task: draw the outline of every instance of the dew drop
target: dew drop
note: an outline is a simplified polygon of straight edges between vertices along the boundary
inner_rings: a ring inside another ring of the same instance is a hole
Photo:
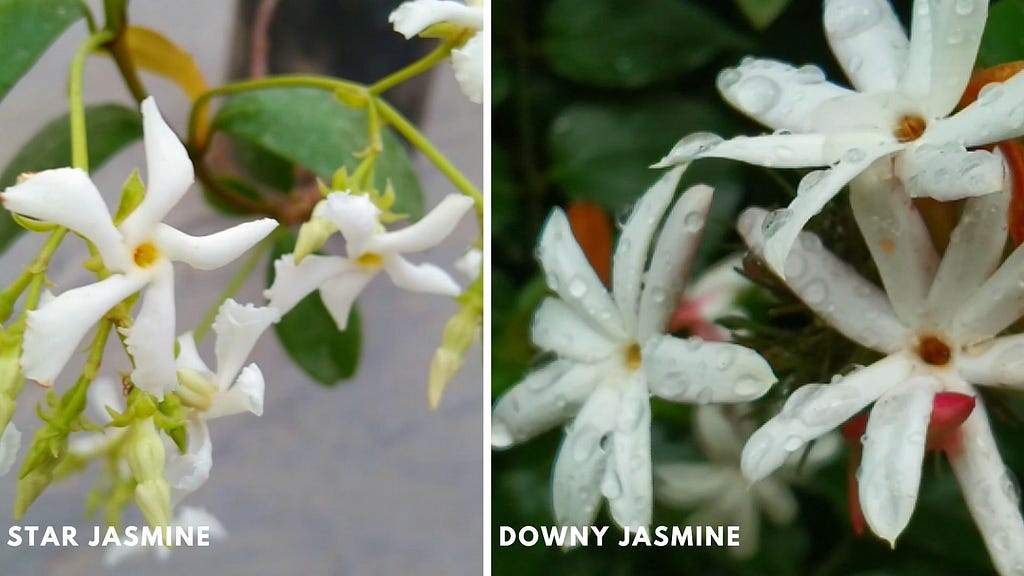
[[[696,211],[688,213],[684,218],[683,226],[686,231],[692,234],[697,233],[703,228],[704,222],[704,216],[699,212]]]
[[[740,82],[736,87],[733,95],[739,108],[751,115],[757,115],[766,112],[778,104],[781,91],[779,85],[772,79],[762,76],[751,76]]]
[[[876,24],[881,17],[881,13],[876,2],[867,3],[860,1],[844,0],[827,3],[824,18],[825,29],[832,38],[837,39],[852,37],[866,30]]]
[[[736,68],[726,68],[717,76],[716,85],[720,91],[725,91],[732,87],[741,79],[742,75]]]
[[[817,305],[823,303],[827,297],[827,288],[824,281],[820,279],[816,279],[816,280],[809,282],[802,290],[803,299],[810,305]]]
[[[826,79],[825,75],[821,68],[813,65],[806,65],[799,68],[796,72],[796,79],[799,83],[808,84],[815,84],[824,82]]]
[[[844,153],[842,157],[843,161],[851,163],[857,163],[861,162],[866,158],[866,154],[864,150],[859,148],[851,148]]]
[[[568,287],[570,295],[576,298],[581,298],[585,296],[588,290],[586,281],[577,276],[571,279]]]

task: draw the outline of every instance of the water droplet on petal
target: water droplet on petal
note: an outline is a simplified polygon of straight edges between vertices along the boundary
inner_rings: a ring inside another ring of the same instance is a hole
[[[813,65],[806,65],[799,68],[796,72],[796,79],[799,83],[808,84],[817,84],[825,81],[826,77],[821,68]]]
[[[975,0],[956,0],[955,5],[955,9],[956,13],[962,16],[966,16],[970,14],[974,11],[975,7]]]
[[[704,220],[702,213],[695,211],[688,214],[684,217],[683,226],[688,233],[697,233],[703,228]]]
[[[842,157],[843,161],[851,163],[857,163],[861,162],[865,159],[866,155],[865,150],[858,148],[851,148],[844,153]]]
[[[736,87],[733,95],[739,108],[751,115],[757,115],[766,112],[778,104],[781,92],[779,85],[772,79],[762,76],[750,76],[739,83]]]
[[[725,91],[732,87],[741,79],[742,75],[736,68],[726,68],[717,76],[716,85],[720,91]]]
[[[824,18],[824,25],[827,32],[832,38],[837,39],[852,37],[866,30],[874,25],[880,20],[881,12],[876,2],[868,3],[850,0],[843,1],[835,1],[827,3]]]
[[[810,282],[801,290],[803,298],[809,305],[818,305],[824,302],[827,297],[827,287],[824,281],[820,279],[813,280],[815,281]]]
[[[793,435],[788,437],[785,441],[783,445],[784,449],[789,452],[793,452],[800,448],[804,443],[803,439],[797,436]]]
[[[581,298],[585,296],[588,290],[587,283],[580,277],[576,276],[571,279],[569,283],[569,294],[575,298]]]

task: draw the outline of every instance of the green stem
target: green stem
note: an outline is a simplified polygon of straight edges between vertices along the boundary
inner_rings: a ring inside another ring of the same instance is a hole
[[[448,39],[437,48],[422,58],[403,68],[370,85],[368,89],[371,95],[377,96],[391,88],[433,68],[436,64],[447,58],[450,54],[456,43],[453,39]]]
[[[0,292],[0,323],[5,322],[10,316],[15,302],[31,283],[31,287],[25,308],[26,312],[33,309],[37,306],[49,261],[68,231],[64,228],[58,228],[51,235],[30,264],[15,280],[10,286]]]
[[[221,306],[226,300],[234,295],[246,282],[262,259],[264,255],[271,247],[275,240],[275,234],[271,234],[257,245],[219,296],[213,305],[193,332],[197,345],[208,332],[215,320]]]
[[[133,98],[134,98],[139,105],[148,95],[130,55],[124,40],[125,37],[123,29],[110,44],[108,49],[116,64],[123,79]]]
[[[89,55],[114,38],[113,33],[104,30],[91,35],[80,45],[73,58],[70,71],[69,86],[70,119],[72,150],[72,166],[88,172],[88,154],[83,91],[84,69],[86,59]]]

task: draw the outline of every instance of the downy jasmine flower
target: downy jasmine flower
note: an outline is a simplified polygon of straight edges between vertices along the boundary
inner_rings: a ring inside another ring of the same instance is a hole
[[[799,231],[835,194],[876,161],[888,164],[911,196],[950,200],[993,193],[1000,189],[1005,169],[1002,159],[987,151],[968,149],[1024,135],[1024,75],[1018,74],[1004,83],[987,85],[973,104],[950,116],[968,83],[987,16],[987,0],[937,1],[915,0],[909,41],[890,4],[882,0],[825,0],[824,29],[835,56],[853,85],[853,90],[827,82],[821,69],[815,66],[796,67],[773,60],[745,58],[738,67],[721,71],[717,83],[720,93],[734,107],[775,131],[772,135],[723,139],[707,132],[686,137],[657,165],[668,165],[704,157],[729,158],[764,166],[795,168],[824,166],[828,169],[810,173],[801,181],[796,199],[786,209],[775,212],[765,222],[765,260],[781,275],[787,254]]]
[[[181,261],[203,271],[218,268],[232,261],[270,233],[278,225],[271,218],[248,222],[205,237],[193,237],[160,222],[194,183],[193,167],[183,145],[161,116],[153,99],[149,98],[142,103],[148,182],[145,198],[122,223],[116,227],[99,192],[84,171],[68,168],[42,171],[0,194],[0,201],[11,212],[64,226],[90,241],[113,274],[96,283],[66,291],[28,314],[21,365],[25,376],[47,385],[54,381],[77,348],[85,333],[119,302],[147,287],[133,326],[125,331],[126,342],[135,364],[131,377],[136,386],[160,398],[176,387],[174,360],[175,311],[173,261]]]
[[[452,194],[417,222],[397,231],[387,232],[379,221],[380,209],[365,195],[357,195],[346,192],[334,192],[327,197],[321,216],[332,221],[345,239],[347,257],[307,255],[297,265],[291,253],[275,261],[275,281],[265,293],[272,307],[285,314],[312,291],[319,289],[322,301],[341,331],[345,328],[352,305],[365,286],[383,270],[398,287],[412,291],[456,297],[462,290],[446,271],[431,264],[411,264],[402,254],[425,251],[436,246],[449,235],[463,215],[473,206],[473,200],[465,196]]]
[[[483,99],[485,47],[484,30],[484,7],[483,0],[467,0],[465,4],[451,0],[412,0],[403,3],[389,15],[389,22],[393,24],[395,31],[409,39],[435,26],[455,27],[457,34],[465,34],[469,36],[462,46],[451,51],[451,57],[456,79],[465,95],[474,103],[481,103]]]
[[[651,243],[674,194],[683,170],[670,170],[639,200],[621,233],[613,260],[612,294],[606,290],[573,237],[566,214],[555,208],[541,233],[537,252],[549,286],[558,296],[545,299],[534,316],[531,338],[538,347],[557,356],[556,360],[530,374],[496,402],[492,418],[492,446],[504,449],[572,418],[556,460],[553,478],[553,500],[556,519],[561,525],[586,526],[593,521],[603,496],[608,499],[612,518],[623,527],[649,526],[652,513],[652,482],[650,442],[651,394],[676,402],[721,403],[750,401],[763,395],[776,379],[767,363],[754,351],[729,343],[706,342],[698,338],[680,339],[664,334],[704,227],[713,192],[708,186],[695,186],[683,194],[665,219],[648,265]]]
[[[740,525],[742,536],[739,547],[729,548],[729,552],[741,560],[755,555],[758,549],[761,513],[776,525],[787,525],[795,519],[799,506],[789,484],[809,475],[829,461],[839,448],[839,437],[833,434],[819,439],[805,456],[800,450],[791,454],[782,472],[750,485],[740,471],[740,457],[743,444],[753,430],[741,404],[732,411],[722,406],[698,406],[694,414],[694,436],[707,462],[674,462],[657,465],[654,470],[656,499],[665,504],[694,511],[686,521],[686,525]]]
[[[1009,187],[997,193],[969,199],[941,261],[917,210],[892,173],[873,169],[863,176],[865,185],[850,188],[854,213],[881,276],[884,292],[828,252],[814,235],[802,232],[786,262],[786,285],[821,318],[851,340],[887,356],[828,384],[808,384],[794,391],[780,413],[753,434],[742,452],[742,469],[752,482],[764,478],[807,442],[837,428],[870,405],[859,475],[859,498],[867,524],[878,535],[893,543],[909,522],[916,503],[924,452],[935,421],[940,399],[955,394],[976,399],[976,406],[942,445],[997,569],[1004,574],[1019,574],[1024,563],[1024,526],[1014,485],[999,454],[982,401],[974,386],[999,386],[1018,390],[1024,385],[1024,335],[997,336],[1024,314],[1023,249],[1018,249],[999,265],[1006,242]],[[740,218],[739,229],[752,250],[761,254],[766,247],[762,227],[766,212],[749,208]]]

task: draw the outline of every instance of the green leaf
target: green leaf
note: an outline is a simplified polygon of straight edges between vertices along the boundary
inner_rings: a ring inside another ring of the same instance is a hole
[[[0,101],[4,98],[9,91],[59,36],[72,24],[84,16],[79,0],[0,0],[0,52],[3,56],[3,61],[0,65]]]
[[[114,104],[105,104],[86,107],[86,125],[89,138],[89,164],[94,170],[127,145],[142,137],[141,115],[135,110]],[[65,114],[47,124],[22,147],[0,175],[0,189],[13,185],[20,174],[67,166],[71,165],[71,148],[69,116]],[[5,210],[0,216],[0,253],[24,230],[13,221]]]
[[[352,173],[360,161],[353,155],[367,147],[367,117],[364,111],[350,109],[340,104],[330,92],[305,88],[281,88],[248,93],[231,98],[218,112],[211,125],[215,129],[261,147],[267,151],[311,170],[327,182],[342,164]],[[375,185],[382,192],[388,179],[392,182],[397,192],[397,201],[392,210],[418,218],[423,212],[422,192],[406,151],[397,136],[388,129],[382,134],[384,149],[376,162]]]
[[[552,69],[569,79],[598,86],[635,88],[670,79],[707,64],[724,49],[743,46],[742,37],[710,14],[691,3],[678,0],[645,0],[640,6],[634,0],[554,0],[544,17],[545,35],[544,48]]]
[[[1024,0],[1002,0],[991,7],[979,50],[977,63],[981,67],[989,67],[997,64],[1024,59],[1024,36],[1020,33],[1024,25]]]
[[[748,20],[756,29],[761,30],[768,28],[789,5],[791,0],[734,0],[734,2]]]
[[[261,184],[280,192],[287,192],[291,190],[295,183],[293,164],[286,159],[262,147],[243,140],[237,140],[233,149],[235,159],[251,177]]]
[[[347,329],[340,332],[318,294],[314,293],[302,300],[275,325],[275,331],[284,349],[296,364],[313,379],[326,386],[333,386],[343,379],[351,378],[357,370],[361,349],[361,320],[354,306],[349,317]],[[295,236],[289,233],[280,235],[274,248],[274,254],[268,272],[268,285],[273,282],[274,274],[273,263],[280,256],[294,250]]]

